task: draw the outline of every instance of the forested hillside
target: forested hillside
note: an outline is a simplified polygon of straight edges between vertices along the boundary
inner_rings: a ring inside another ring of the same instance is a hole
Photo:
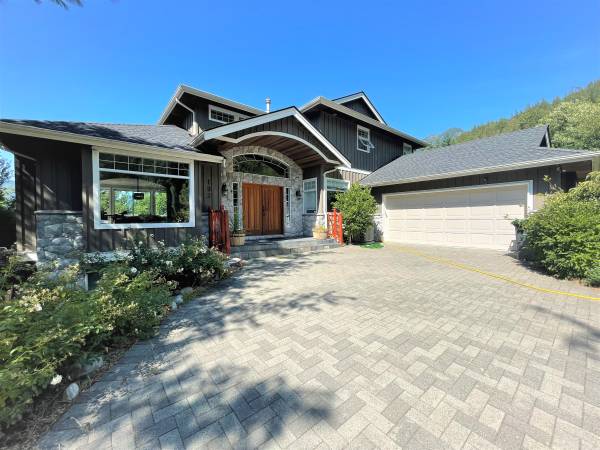
[[[531,127],[542,124],[550,125],[552,147],[588,149],[600,150],[600,79],[581,89],[573,92],[561,98],[557,98],[550,102],[544,100],[527,108],[508,119],[502,119],[477,126],[469,131],[457,134],[445,132],[427,139],[434,146],[448,145]]]

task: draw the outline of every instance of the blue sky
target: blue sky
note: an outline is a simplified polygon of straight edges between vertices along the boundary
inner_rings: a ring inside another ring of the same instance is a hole
[[[237,1],[219,2],[151,0],[84,0],[84,8],[72,7],[67,11],[44,0],[40,5],[30,0],[0,0],[0,117],[109,122],[155,123],[179,82],[262,108],[265,96],[271,96],[275,110],[292,104],[301,105],[317,95],[333,98],[364,89],[390,125],[421,138],[454,126],[467,129],[479,123],[509,115],[542,98],[550,99],[600,78],[600,1],[503,1],[335,2]]]

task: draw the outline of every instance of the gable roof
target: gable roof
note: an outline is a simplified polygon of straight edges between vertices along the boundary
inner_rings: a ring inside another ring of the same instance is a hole
[[[187,85],[181,84],[177,88],[157,122],[159,125],[164,123],[167,119],[176,105],[178,101],[185,93],[217,103],[241,110],[253,115],[261,115],[266,113],[259,109],[222,97],[216,95],[205,91],[202,91]]]
[[[548,125],[535,127],[439,148],[427,149],[400,157],[370,174],[360,182],[369,186],[381,186],[455,177],[511,170],[587,160],[600,156],[597,152],[540,147],[548,132]]]
[[[379,113],[364,91],[362,91],[352,94],[331,100],[339,104],[344,105],[355,100],[362,100],[368,108],[377,119],[380,123],[387,124],[383,118]]]
[[[351,117],[363,123],[403,138],[418,145],[425,146],[429,144],[424,141],[400,131],[356,111],[343,105],[322,97],[316,97],[316,98],[307,103],[299,109],[303,113],[311,110],[321,105],[328,108]]]
[[[338,161],[332,161],[324,155],[322,155],[328,162],[341,163],[347,167],[351,167],[351,163],[324,136],[308,121],[296,107],[290,107],[275,111],[258,116],[223,125],[203,131],[193,139],[192,145],[198,145],[206,141],[213,139],[222,139],[227,135],[239,131],[268,123],[273,121],[292,116],[296,119],[318,140],[330,151]]]
[[[173,153],[184,153],[193,158],[219,161],[223,158],[212,155],[203,154],[191,145],[192,138],[185,130],[173,125],[139,125],[84,122],[28,120],[0,119],[0,133],[4,133],[81,143],[89,145],[108,146],[121,146],[126,145],[133,149],[135,147],[141,150],[167,150]]]

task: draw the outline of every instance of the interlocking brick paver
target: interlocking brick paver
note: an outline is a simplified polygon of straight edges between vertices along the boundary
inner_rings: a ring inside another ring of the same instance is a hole
[[[73,406],[38,443],[41,448],[194,448],[446,448],[485,449],[600,448],[600,303],[534,291],[404,253],[391,243],[381,250],[347,247],[297,258],[275,258],[253,262],[238,275],[208,290],[199,298],[184,305],[164,321],[157,337],[136,344],[91,389],[82,392]],[[600,296],[598,291],[573,282],[556,280],[528,270],[512,257],[491,251],[422,247],[418,250],[547,288]]]

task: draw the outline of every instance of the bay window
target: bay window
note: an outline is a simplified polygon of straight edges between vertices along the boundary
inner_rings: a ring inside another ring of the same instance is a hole
[[[149,228],[194,226],[193,170],[193,163],[189,161],[170,160],[131,154],[119,154],[106,151],[94,151],[94,174],[95,222],[96,229],[111,228]]]

